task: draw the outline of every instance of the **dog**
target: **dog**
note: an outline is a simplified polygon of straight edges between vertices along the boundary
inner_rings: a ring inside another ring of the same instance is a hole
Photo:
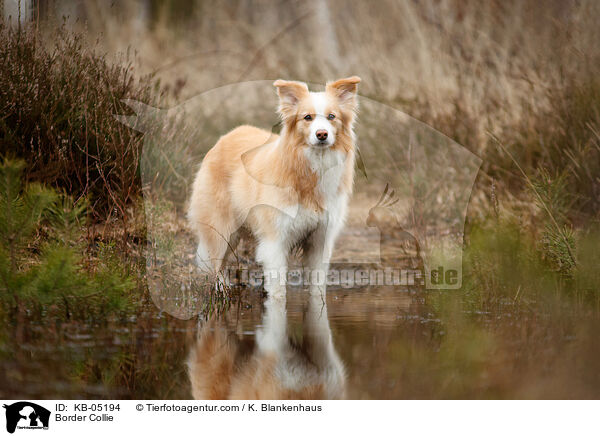
[[[343,363],[334,347],[326,307],[318,295],[312,294],[309,299],[305,315],[301,341],[292,341],[288,335],[285,300],[280,298],[267,298],[261,324],[256,331],[256,340],[253,349],[245,350],[237,335],[230,333],[226,328],[213,318],[201,328],[188,356],[187,366],[193,399],[199,400],[297,400],[342,399],[346,397],[346,373]]]
[[[274,82],[279,98],[278,112],[283,126],[280,135],[247,125],[238,127],[220,138],[213,148],[208,151],[194,180],[188,212],[188,222],[198,241],[196,261],[201,271],[218,275],[245,232],[252,235],[256,242],[256,261],[262,265],[264,273],[264,287],[269,296],[285,296],[288,257],[293,249],[301,246],[304,266],[311,272],[310,292],[323,295],[325,291],[325,280],[335,241],[344,224],[349,199],[352,194],[356,151],[354,128],[358,106],[357,91],[360,78],[355,76],[327,83],[324,92],[310,92],[305,82],[278,80]]]

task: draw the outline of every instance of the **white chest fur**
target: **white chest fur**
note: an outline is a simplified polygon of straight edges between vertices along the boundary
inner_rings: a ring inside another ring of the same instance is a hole
[[[310,146],[305,153],[309,161],[312,171],[318,176],[318,184],[317,188],[322,196],[324,205],[324,211],[318,211],[298,205],[286,209],[278,221],[279,229],[285,237],[288,246],[293,245],[320,226],[338,228],[342,226],[346,213],[347,195],[340,192],[340,185],[345,167],[345,155],[338,151],[316,149]]]
[[[329,205],[338,195],[341,180],[345,167],[345,154],[339,151],[324,149],[320,149],[313,147],[308,147],[305,151],[305,155],[309,162],[311,168],[318,178],[318,188],[324,197],[325,207],[327,209]]]

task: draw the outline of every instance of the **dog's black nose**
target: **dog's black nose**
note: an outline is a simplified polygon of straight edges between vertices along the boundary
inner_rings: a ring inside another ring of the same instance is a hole
[[[321,141],[322,141],[326,140],[328,136],[328,132],[325,130],[318,130],[316,133],[317,138]]]

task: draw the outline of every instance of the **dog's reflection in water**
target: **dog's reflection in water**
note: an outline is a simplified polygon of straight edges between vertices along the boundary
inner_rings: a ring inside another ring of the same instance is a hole
[[[285,299],[269,298],[265,303],[262,326],[257,328],[255,346],[251,352],[245,353],[237,337],[213,321],[207,323],[201,330],[188,358],[188,368],[193,398],[198,399],[280,399],[341,399],[345,397],[345,374],[343,365],[334,348],[325,305],[321,296],[310,296],[304,319],[304,329],[301,344],[293,343],[288,336],[285,304]]]

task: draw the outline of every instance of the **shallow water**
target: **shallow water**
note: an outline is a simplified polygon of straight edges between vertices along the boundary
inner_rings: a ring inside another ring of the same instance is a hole
[[[599,340],[594,334],[597,324],[581,324],[581,320],[553,320],[543,313],[519,312],[509,306],[485,313],[466,313],[456,301],[457,295],[397,287],[367,287],[353,289],[329,288],[325,302],[300,289],[289,289],[285,304],[265,298],[259,290],[247,290],[220,316],[207,319],[179,320],[159,311],[150,302],[139,316],[100,325],[75,323],[28,325],[19,344],[8,331],[0,340],[0,398],[187,399],[207,394],[206,386],[218,386],[222,397],[340,398],[359,399],[425,398],[596,398],[599,378],[597,363]],[[191,352],[229,362],[229,382],[222,386],[223,372],[198,359],[187,369]],[[261,390],[249,382],[254,376]]]
[[[297,348],[307,331],[307,312],[310,301],[308,292],[290,289],[284,308],[278,303],[276,316],[286,319],[273,326],[266,326],[268,301],[258,290],[245,291],[239,300],[227,311],[211,321],[197,320],[182,321],[161,313],[149,304],[147,312],[136,318],[106,325],[65,324],[58,326],[34,325],[28,329],[25,344],[4,343],[0,384],[0,396],[5,398],[16,397],[49,398],[63,397],[76,398],[191,398],[190,382],[186,366],[189,351],[196,346],[196,337],[199,331],[223,329],[235,337],[235,341],[248,357],[257,352],[257,332],[272,335],[287,330],[285,340],[274,346],[284,348],[289,341]],[[344,390],[348,398],[388,397],[386,389],[394,386],[394,376],[379,370],[386,364],[382,347],[408,319],[422,323],[435,322],[417,314],[422,303],[417,292],[389,287],[374,289],[330,289],[325,303],[319,298],[314,306],[323,313],[320,328],[315,334],[333,338],[331,352],[339,356],[344,375]]]

